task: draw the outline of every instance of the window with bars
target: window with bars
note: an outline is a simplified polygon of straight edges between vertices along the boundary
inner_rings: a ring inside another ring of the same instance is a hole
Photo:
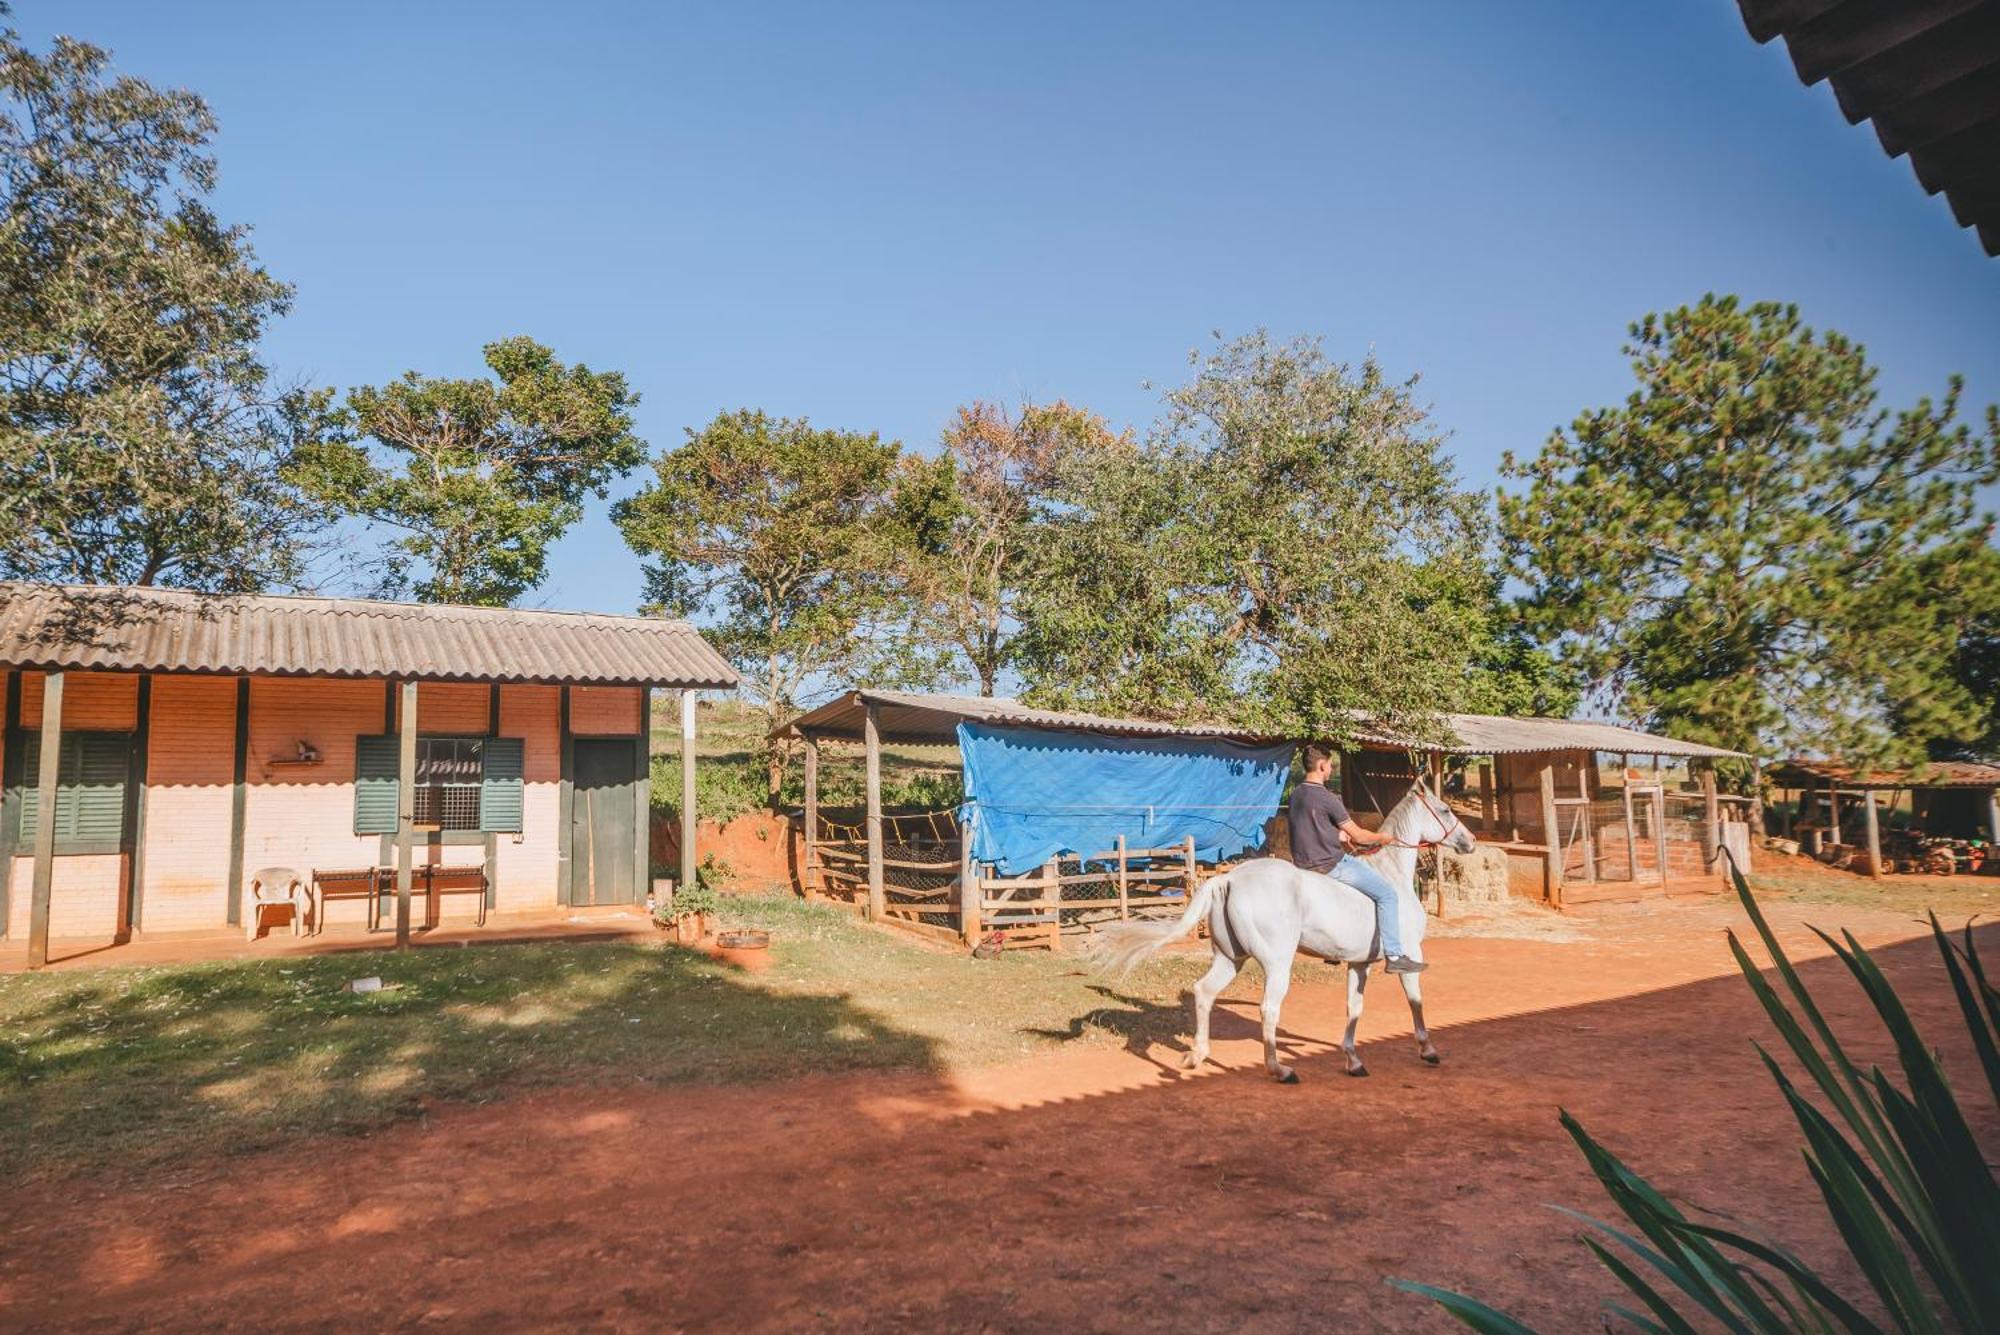
[[[412,803],[413,826],[430,830],[519,832],[522,828],[523,752],[520,738],[484,737],[418,737]],[[355,806],[356,834],[396,832],[399,764],[398,738],[392,735],[358,737]]]

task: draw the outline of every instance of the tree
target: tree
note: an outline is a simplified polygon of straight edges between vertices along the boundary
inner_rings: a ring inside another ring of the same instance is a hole
[[[1033,698],[1049,703],[1188,719],[1223,714],[1276,733],[1346,738],[1362,713],[1398,727],[1436,729],[1436,713],[1462,706],[1472,666],[1468,650],[1491,609],[1478,496],[1461,490],[1411,382],[1392,383],[1372,360],[1355,369],[1328,361],[1316,340],[1275,343],[1260,333],[1196,358],[1194,379],[1166,395],[1166,414],[1145,443],[1124,441],[1061,461],[1051,481],[1054,508],[1033,543],[1035,558],[1022,604],[1021,658]]]
[[[897,488],[897,508],[906,538],[900,572],[911,607],[910,635],[917,645],[942,646],[947,660],[935,675],[975,682],[980,696],[994,696],[1001,673],[1012,664],[1019,627],[1016,605],[1035,527],[1047,504],[1046,488],[1055,469],[1066,459],[1098,453],[1113,445],[1113,435],[1101,417],[1061,401],[1047,405],[1025,403],[1013,413],[999,404],[977,401],[959,408],[941,438],[942,452],[934,458],[907,456]]]
[[[876,435],[828,429],[747,409],[723,414],[688,436],[687,444],[654,459],[654,481],[612,512],[629,545],[649,561],[646,572],[650,608],[670,615],[703,617],[708,635],[744,673],[743,689],[762,706],[770,730],[800,710],[802,694],[813,683],[849,676],[877,651],[871,641],[891,609],[897,545],[890,499],[901,447]],[[787,750],[774,742],[765,749],[770,793],[776,794],[782,782]]]
[[[109,74],[109,53],[66,37],[38,56],[10,28],[0,29],[0,572],[15,577],[85,583],[170,584],[209,590],[244,590],[297,581],[311,540],[325,522],[287,473],[295,452],[327,434],[331,415],[328,393],[276,389],[256,350],[266,325],[289,306],[290,290],[257,264],[244,227],[224,225],[205,203],[217,176],[208,148],[216,123],[200,97]]]
[[[1837,333],[1815,334],[1792,307],[1712,297],[1632,326],[1628,350],[1639,387],[1622,406],[1587,411],[1529,462],[1507,457],[1502,472],[1528,486],[1500,500],[1501,529],[1513,571],[1531,588],[1525,611],[1537,635],[1630,714],[1666,730],[1749,752],[1820,748],[1861,764],[1912,760],[1930,739],[1975,731],[1979,710],[1949,670],[1956,647],[1952,586],[1987,543],[1988,519],[1975,515],[1975,489],[2000,477],[2000,421],[1990,408],[1983,434],[1957,421],[1960,382],[1951,380],[1943,397],[1894,414],[1880,407],[1864,349]]]
[[[544,580],[549,546],[580,518],[586,495],[604,496],[609,482],[645,461],[645,443],[633,433],[631,410],[639,401],[619,372],[598,373],[557,361],[550,349],[524,336],[487,344],[483,358],[497,380],[428,378],[413,371],[383,387],[351,390],[347,405],[354,431],[376,443],[374,452],[351,440],[318,447],[312,455],[309,473],[317,495],[371,522],[397,531],[382,584],[392,594],[410,586],[421,601],[507,606]]]

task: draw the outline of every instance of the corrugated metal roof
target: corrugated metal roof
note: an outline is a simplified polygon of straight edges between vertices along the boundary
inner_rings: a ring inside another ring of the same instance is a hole
[[[882,738],[887,741],[948,743],[955,741],[958,722],[968,720],[1136,736],[1216,738],[1251,742],[1282,740],[1221,725],[1178,725],[1149,720],[1036,709],[1009,698],[897,692],[871,689],[852,691],[778,728],[774,734],[855,740],[861,738],[865,706],[875,704]]]
[[[1613,753],[1714,758],[1743,758],[1744,753],[1599,722],[1461,714],[1443,716],[1453,738],[1451,743],[1414,741],[1388,733],[1363,729],[1359,734],[1365,742],[1431,753],[1480,755],[1581,750]]]
[[[1747,29],[1759,44],[1783,36],[1800,80],[1809,85],[1828,79],[1844,114],[1851,123],[1872,120],[1884,150],[1892,156],[1909,155],[1916,176],[1927,193],[1945,192],[1959,225],[1975,228],[1986,253],[2000,257],[2000,5],[1980,0],[1738,0]]]
[[[451,680],[641,684],[695,688],[728,688],[737,683],[737,673],[695,629],[684,622],[614,615],[268,595],[210,595],[150,588],[0,583],[0,665],[28,668],[382,677]]]
[[[1252,742],[1285,740],[1271,735],[1211,724],[1176,725],[1157,721],[1035,709],[1008,698],[855,690],[782,726],[777,734],[854,740],[860,738],[865,705],[875,703],[883,740],[903,742],[950,742],[959,721],[970,720],[1137,736],[1220,738]],[[1409,742],[1387,733],[1362,730],[1358,735],[1364,742],[1450,754],[1488,754],[1582,749],[1623,753],[1732,758],[1741,753],[1598,723],[1456,714],[1444,716],[1456,739],[1455,744]]]
[[[1935,761],[1926,766],[1920,776],[1913,770],[1863,770],[1833,761],[1793,758],[1767,772],[1774,782],[1790,787],[1803,787],[1815,782],[1831,781],[1841,786],[1859,789],[1889,789],[1907,787],[1967,788],[2000,788],[2000,765],[1961,761]]]

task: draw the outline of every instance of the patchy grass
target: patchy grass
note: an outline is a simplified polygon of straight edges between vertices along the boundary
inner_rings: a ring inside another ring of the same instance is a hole
[[[0,982],[0,1173],[13,1181],[49,1175],[159,1170],[183,1161],[311,1136],[360,1133],[421,1111],[429,1100],[487,1101],[527,1087],[596,1083],[759,1080],[820,1071],[940,1069],[1008,1060],[1068,1043],[1172,1041],[1184,1027],[1183,991],[1206,965],[1206,956],[1170,956],[1114,986],[1090,974],[1075,957],[1024,951],[993,962],[926,948],[858,924],[837,910],[781,898],[731,898],[724,918],[773,931],[773,967],[748,976],[689,951],[638,944],[559,943],[360,953],[184,966],[5,976]],[[379,974],[390,988],[370,995],[343,991],[349,979]]]
[[[1749,879],[1759,895],[1778,894],[1800,903],[1858,907],[1908,912],[1912,918],[1921,919],[1932,910],[1948,928],[1970,916],[1990,916],[2000,913],[2000,876],[1889,876],[1878,880],[1851,872],[1824,867],[1801,858],[1793,866],[1763,869]]]

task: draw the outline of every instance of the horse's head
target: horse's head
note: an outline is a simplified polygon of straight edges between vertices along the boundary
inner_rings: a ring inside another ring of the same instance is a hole
[[[1455,853],[1464,854],[1473,851],[1477,845],[1473,834],[1453,810],[1420,778],[1413,783],[1408,799],[1418,807],[1417,817],[1413,824],[1413,842],[1440,845]]]

